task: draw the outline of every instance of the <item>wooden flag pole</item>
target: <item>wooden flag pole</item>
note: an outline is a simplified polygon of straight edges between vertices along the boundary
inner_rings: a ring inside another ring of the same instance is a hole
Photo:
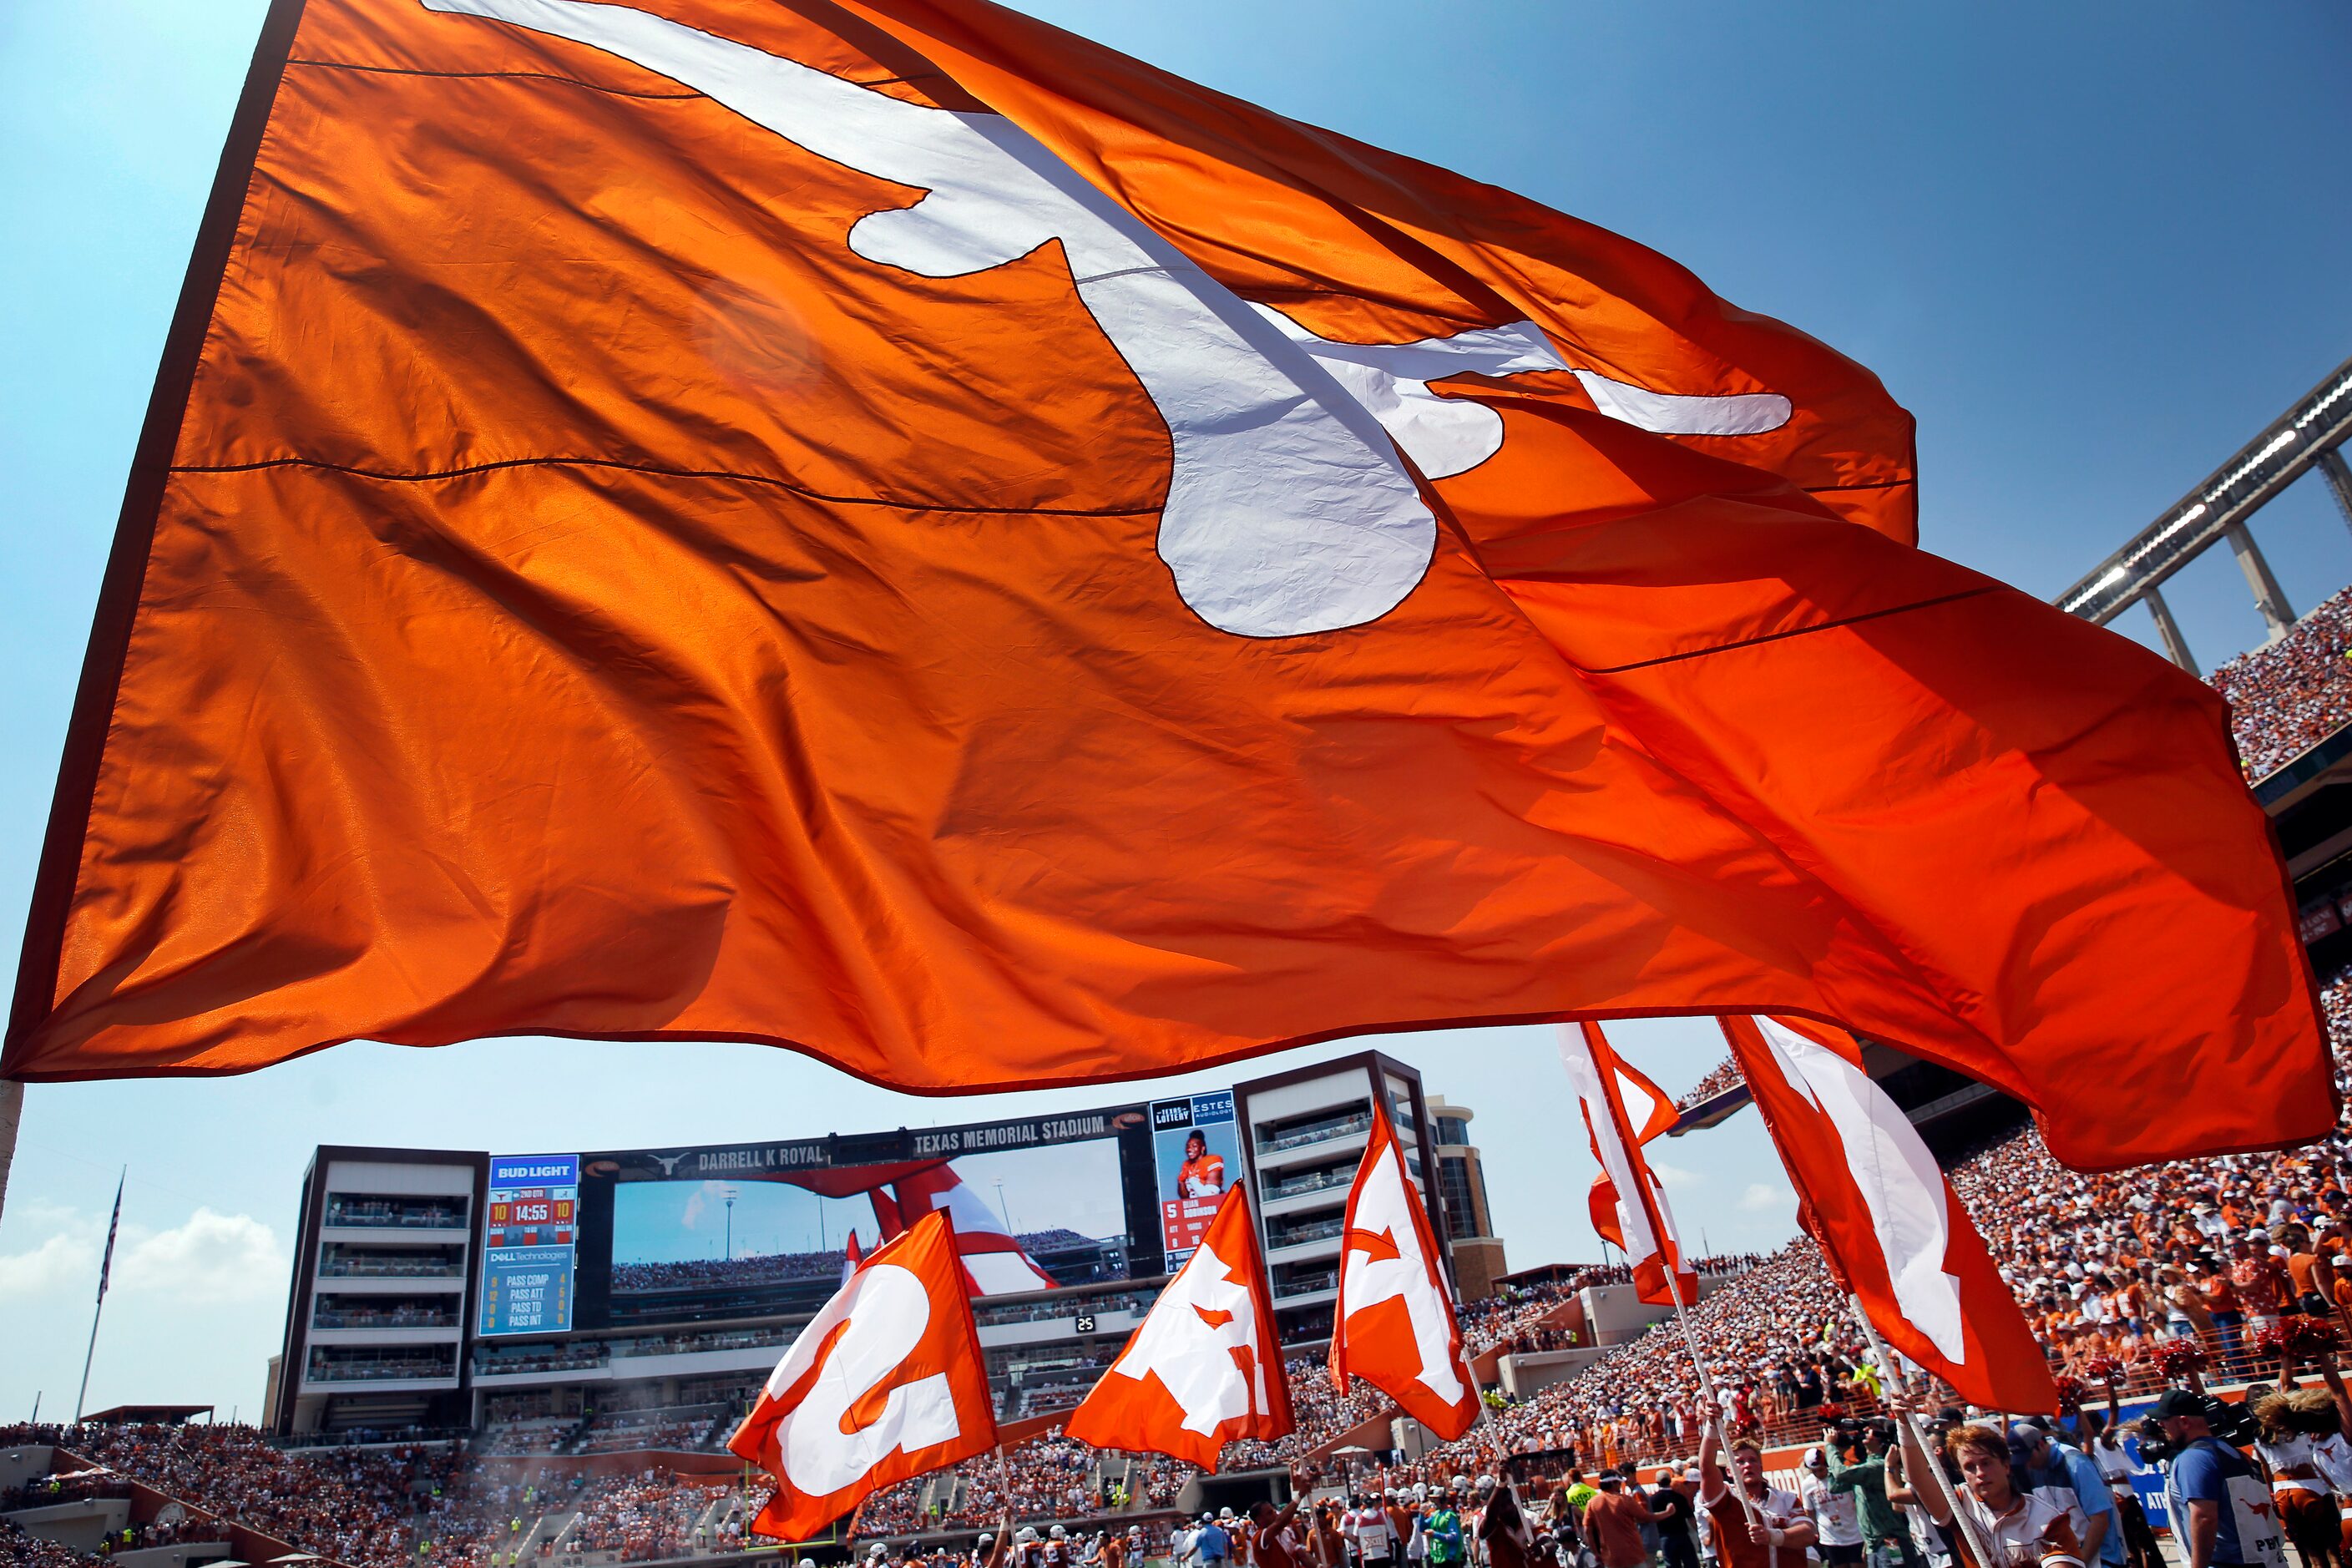
[[[1722,1408],[1680,1289],[1677,1258],[1664,1255],[1662,1245],[1662,1259],[1670,1297],[1690,1355],[1706,1413],[1706,1423],[1718,1433],[1718,1446],[1722,1447]],[[1731,1485],[1751,1526],[1760,1521],[1759,1513],[1727,1446],[1722,1456],[1731,1473]],[[1772,1548],[1772,1559],[1777,1562],[1777,1548]]]
[[[1895,1387],[1901,1408],[1901,1419],[1929,1474],[1933,1488],[1944,1502],[1979,1564],[1994,1563],[1972,1520],[1962,1508],[1958,1490],[1929,1447],[1913,1403],[1910,1382],[1879,1335],[1858,1294],[1848,1293],[1848,1305],[1885,1374]],[[1910,1467],[1906,1459],[1906,1478]]]

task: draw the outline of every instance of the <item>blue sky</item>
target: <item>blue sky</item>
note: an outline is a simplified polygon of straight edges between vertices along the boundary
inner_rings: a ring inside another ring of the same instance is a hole
[[[1029,0],[1027,8],[1223,89],[1505,185],[1639,239],[1686,263],[1733,302],[1787,319],[1872,365],[1919,419],[1928,547],[2046,595],[2062,588],[2179,496],[2352,351],[2352,205],[2342,153],[2352,142],[2352,10],[2338,4],[1933,6],[1427,0]],[[1118,1099],[1090,1090],[939,1103],[887,1094],[786,1054],[733,1046],[618,1047],[509,1040],[427,1052],[358,1045],[239,1079],[34,1088],[0,1243],[0,1418],[72,1399],[104,1216],[119,1161],[130,1160],[125,1239],[90,1399],[209,1400],[253,1413],[280,1325],[299,1174],[315,1142],[415,1142],[476,1150],[664,1145],[941,1122]],[[13,955],[95,590],[164,328],[262,8],[255,0],[82,0],[74,5],[0,5],[0,200],[13,239],[0,255],[0,462],[9,480],[0,545],[0,950]],[[1581,1197],[1588,1176],[1543,1030],[1475,1030],[1385,1042],[1477,1114],[1501,1228],[1517,1264],[1593,1255]],[[1792,1229],[1784,1184],[1750,1118],[1665,1150],[1684,1224],[1722,1247],[1774,1245]],[[2255,529],[2298,611],[2352,580],[2352,534],[2311,479],[2263,513]],[[2259,640],[2262,626],[2226,551],[2191,567],[2171,596],[2207,666]],[[1705,1026],[1664,1022],[1625,1030],[1628,1053],[1677,1089],[1722,1055]]]

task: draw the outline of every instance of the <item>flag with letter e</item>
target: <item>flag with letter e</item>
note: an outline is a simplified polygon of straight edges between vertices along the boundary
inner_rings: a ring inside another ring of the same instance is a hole
[[[1159,1452],[1213,1470],[1224,1443],[1243,1437],[1272,1441],[1293,1430],[1292,1409],[1260,1251],[1243,1184],[1230,1187],[1196,1247],[1157,1300],[1119,1355],[1064,1425],[1066,1435],[1100,1449]]]
[[[936,1211],[866,1256],[837,1293],[798,1334],[728,1446],[733,1453],[770,1472],[777,1491],[754,1521],[754,1530],[782,1540],[807,1541],[875,1491],[993,1447],[997,1434],[992,1400],[948,1215]]]
[[[1560,1055],[1588,1131],[1591,1150],[1602,1172],[1592,1196],[1591,1215],[1596,1230],[1624,1251],[1640,1300],[1654,1305],[1673,1304],[1695,1305],[1698,1300],[1696,1275],[1688,1268],[1662,1186],[1641,1150],[1659,1113],[1653,1103],[1640,1137],[1629,1119],[1621,1087],[1625,1071],[1598,1023],[1560,1029]],[[1609,1203],[1604,1209],[1601,1194],[1605,1185]]]
[[[352,1037],[422,1046],[512,1034],[777,1042],[900,1089],[985,1090],[1165,1073],[1291,1043],[1407,1024],[1758,1010],[1840,1018],[2034,1104],[2060,1159],[2106,1165],[2320,1135],[2336,1103],[2314,995],[2268,827],[2235,769],[2217,695],[2148,651],[1916,547],[1912,422],[1871,374],[1797,330],[1728,306],[1668,258],[1505,191],[1238,102],[983,0],[278,0],[268,20],[139,445],[63,760],[1,1072],[26,1079],[247,1070]]]
[[[1450,1287],[1423,1197],[1407,1174],[1401,1144],[1376,1093],[1370,1137],[1350,1190],[1345,1213],[1342,1258],[1328,1357],[1333,1382],[1343,1395],[1353,1378],[1361,1377],[1394,1399],[1402,1410],[1446,1441],[1459,1436],[1475,1422],[1480,1406],[1475,1381],[1462,1349]]]
[[[1966,1211],[1910,1121],[1864,1070],[1859,1042],[1846,1030],[1795,1018],[1727,1016],[1721,1025],[1808,1217],[1807,1226],[1887,1343],[1952,1386],[1965,1400],[1990,1409],[2054,1413],[2059,1400],[2047,1362]]]

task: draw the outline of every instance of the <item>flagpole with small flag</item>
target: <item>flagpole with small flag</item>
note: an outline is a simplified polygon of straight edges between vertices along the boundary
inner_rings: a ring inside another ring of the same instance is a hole
[[[120,1222],[124,1183],[127,1178],[127,1164],[119,1176],[117,1192],[103,1252],[91,1332],[85,1360],[85,1366],[77,1397],[75,1420],[78,1425],[81,1420],[104,1300],[110,1278],[111,1259]]]

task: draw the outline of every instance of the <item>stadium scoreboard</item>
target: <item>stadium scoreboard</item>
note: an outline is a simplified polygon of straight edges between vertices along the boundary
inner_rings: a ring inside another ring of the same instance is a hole
[[[572,1325],[581,1160],[579,1155],[493,1156],[486,1198],[479,1333],[485,1336],[568,1331]]]
[[[1233,1092],[1228,1089],[1152,1103],[1151,1116],[1164,1267],[1172,1270],[1198,1247],[1232,1183],[1241,1178],[1242,1167]]]

